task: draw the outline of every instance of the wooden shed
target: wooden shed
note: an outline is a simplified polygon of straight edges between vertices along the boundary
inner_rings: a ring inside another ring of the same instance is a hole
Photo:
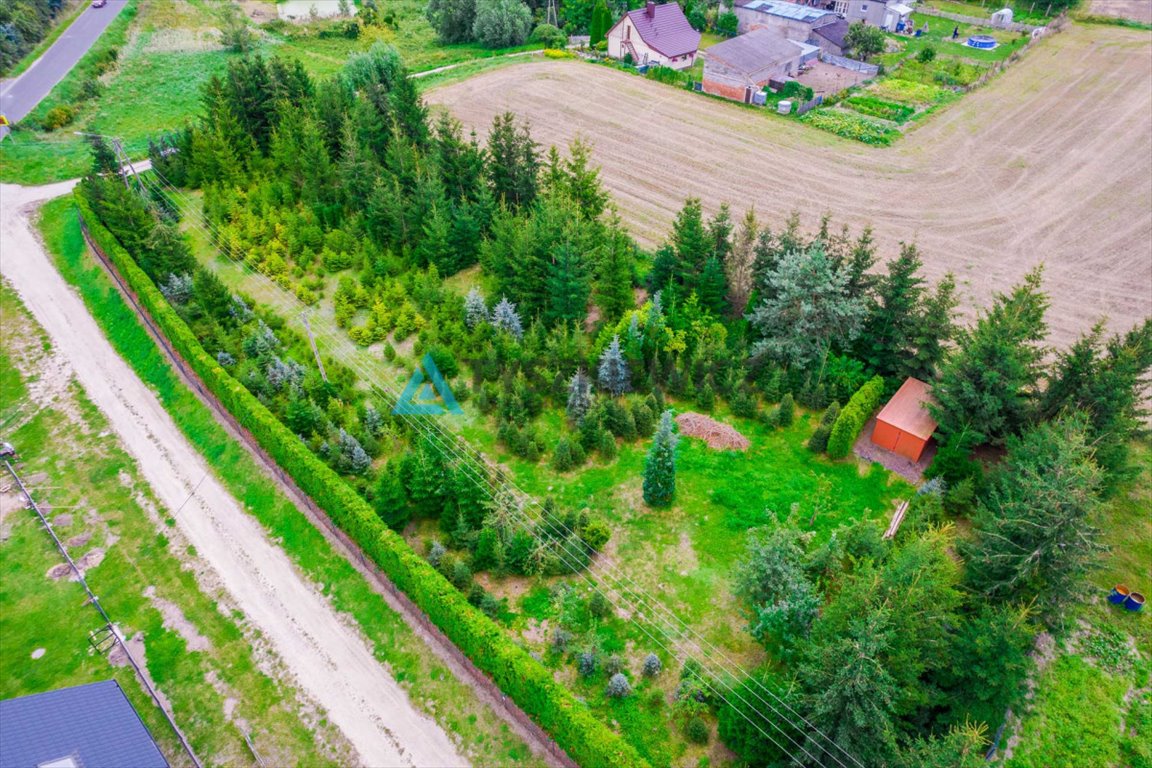
[[[938,425],[928,411],[927,404],[933,402],[928,384],[910,376],[878,414],[871,439],[874,444],[903,456],[914,462],[918,461]]]

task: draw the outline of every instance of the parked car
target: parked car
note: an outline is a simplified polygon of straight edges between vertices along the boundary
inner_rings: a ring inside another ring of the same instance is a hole
[[[93,0],[91,4],[92,8],[102,8],[106,6],[108,0]]]

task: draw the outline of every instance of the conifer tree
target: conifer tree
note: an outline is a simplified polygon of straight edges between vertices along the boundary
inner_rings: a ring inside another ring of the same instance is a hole
[[[676,458],[675,453],[678,440],[670,410],[664,412],[661,416],[659,425],[653,439],[652,445],[646,458],[643,473],[643,495],[646,503],[653,507],[668,506],[675,497]]]
[[[566,411],[567,418],[572,422],[578,424],[582,422],[592,404],[591,393],[591,382],[583,369],[579,369],[572,377],[569,384]]]
[[[728,307],[726,300],[728,291],[724,271],[720,261],[714,257],[709,257],[705,262],[699,281],[698,297],[701,305],[718,318],[724,316]]]
[[[469,328],[474,328],[480,324],[489,322],[490,318],[486,302],[484,297],[477,286],[473,286],[465,298],[465,322]]]
[[[568,243],[563,243],[559,247],[550,264],[547,282],[548,302],[544,313],[544,319],[549,325],[553,325],[575,321],[583,321],[587,315],[587,306],[589,295],[589,287],[586,267],[581,257],[574,246]]]
[[[674,220],[671,244],[676,257],[676,273],[672,276],[679,282],[683,282],[700,273],[705,260],[715,249],[704,223],[701,204],[699,198],[689,198]]]
[[[491,322],[493,326],[510,334],[518,341],[523,338],[523,329],[521,319],[516,309],[516,305],[509,301],[506,297],[502,297],[500,302],[494,308]]]
[[[1045,315],[1049,302],[1041,287],[1041,270],[1037,268],[1009,293],[996,295],[992,307],[980,315],[975,326],[960,332],[956,348],[943,366],[932,392],[937,402],[929,407],[946,442],[967,433],[976,444],[987,443],[1002,444],[1007,437],[1019,433],[1033,415],[1046,352],[1043,342],[1047,335]]]
[[[757,238],[759,234],[759,226],[753,209],[749,208],[742,221],[738,232],[724,262],[724,268],[728,290],[727,298],[731,316],[738,317],[743,315],[752,292]]]
[[[628,367],[621,350],[619,335],[615,335],[610,344],[601,355],[598,372],[598,381],[600,387],[615,396],[619,396],[630,389],[630,375]]]
[[[589,29],[590,37],[590,45],[594,46],[603,41],[612,23],[612,19],[611,14],[604,0],[596,0],[596,4],[594,5]]]

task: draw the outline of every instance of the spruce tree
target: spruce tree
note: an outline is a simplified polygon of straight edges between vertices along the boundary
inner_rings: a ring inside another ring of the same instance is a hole
[[[566,411],[567,418],[572,422],[577,424],[581,423],[591,406],[591,381],[581,368],[572,377],[569,384]]]
[[[726,299],[728,292],[724,271],[720,261],[714,257],[709,257],[705,262],[699,281],[698,297],[701,305],[718,318],[724,316],[728,307]]]
[[[586,318],[589,293],[586,267],[575,247],[567,243],[560,245],[550,265],[547,283],[548,300],[544,314],[544,321],[550,325],[571,322],[581,322]]]
[[[1006,438],[1019,433],[1034,415],[1046,349],[1042,343],[1048,334],[1045,315],[1049,302],[1041,287],[1041,270],[1037,268],[1008,294],[997,294],[991,307],[980,315],[975,326],[959,333],[956,348],[942,367],[932,392],[937,402],[929,407],[946,442],[968,435],[977,444],[985,443],[1002,444]]]
[[[752,292],[753,284],[756,243],[759,233],[759,226],[755,216],[754,209],[750,208],[746,213],[741,223],[739,230],[724,262],[724,268],[728,290],[727,298],[731,317],[739,317],[743,315]]]
[[[675,495],[676,451],[678,441],[671,410],[663,413],[645,462],[643,473],[643,494],[645,502],[650,506],[657,507],[667,506],[672,503]]]
[[[497,202],[502,202],[511,208],[517,209],[529,205],[536,198],[540,163],[537,143],[532,140],[526,123],[517,124],[515,116],[509,111],[495,117],[488,139],[488,173],[493,195]]]
[[[602,354],[599,362],[598,375],[598,382],[600,387],[615,396],[619,396],[630,389],[630,374],[627,363],[624,359],[621,349],[619,335],[614,335],[612,341]]]
[[[500,302],[494,307],[491,324],[498,329],[506,331],[518,341],[523,338],[523,330],[522,323],[515,304],[509,301],[506,297],[502,297]]]
[[[701,203],[698,198],[689,198],[675,218],[671,240],[671,244],[676,257],[676,273],[672,276],[680,283],[690,280],[701,272],[704,262],[713,251],[714,245],[704,224]]]
[[[474,328],[481,324],[486,323],[490,321],[489,311],[484,297],[477,286],[473,286],[465,298],[465,322],[469,328]]]

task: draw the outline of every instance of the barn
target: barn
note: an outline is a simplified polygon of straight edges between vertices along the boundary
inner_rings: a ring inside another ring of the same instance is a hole
[[[752,103],[754,94],[759,93],[770,80],[780,80],[797,75],[806,50],[814,48],[779,36],[777,32],[767,29],[758,29],[730,39],[706,49],[702,88],[704,92],[747,103]]]
[[[938,425],[926,407],[933,402],[929,387],[925,382],[909,377],[879,413],[870,439],[874,444],[898,454],[917,463]]]

